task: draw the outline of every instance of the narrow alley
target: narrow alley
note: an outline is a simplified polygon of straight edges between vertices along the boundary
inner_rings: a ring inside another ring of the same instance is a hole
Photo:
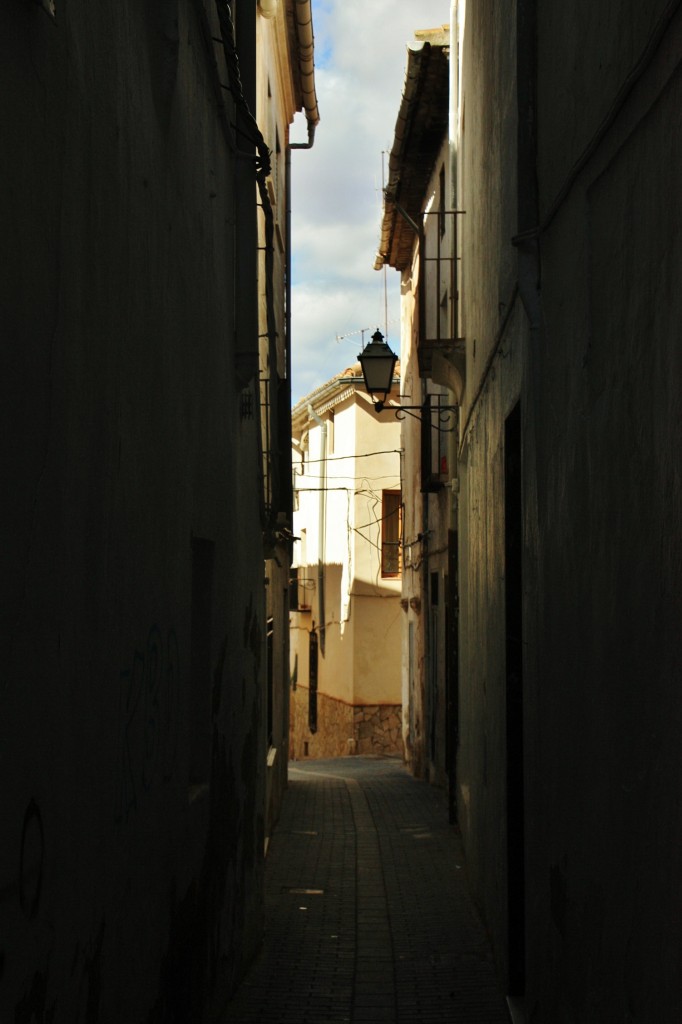
[[[498,988],[486,935],[471,899],[457,828],[448,824],[444,793],[412,778],[398,759],[361,757],[292,763],[281,818],[270,845],[266,866],[266,907],[265,940],[249,974],[230,1005],[226,1018],[231,1024],[295,1022],[299,1024],[429,1022],[505,1024],[509,1020],[504,999]]]
[[[3,484],[0,517],[0,1024],[682,1024],[682,39],[682,0],[5,0],[0,3],[0,456]]]

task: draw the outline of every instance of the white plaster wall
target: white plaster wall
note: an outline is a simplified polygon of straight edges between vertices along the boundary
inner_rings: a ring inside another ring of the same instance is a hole
[[[399,615],[400,579],[381,579],[381,489],[400,490],[400,426],[390,411],[377,416],[365,394],[357,391],[334,407],[334,450],[326,459],[325,629],[325,652],[319,656],[319,690],[329,696],[353,704],[401,703]],[[319,550],[319,488],[322,482],[321,461],[322,428],[313,420],[306,425],[309,435],[305,473],[297,478],[299,508],[295,515],[295,534],[306,531],[307,575],[317,580],[317,558]],[[293,615],[292,656],[299,652],[299,668],[307,663],[307,651],[301,651],[313,622],[318,623],[317,588],[311,613]],[[322,412],[320,418],[327,420],[329,413]]]

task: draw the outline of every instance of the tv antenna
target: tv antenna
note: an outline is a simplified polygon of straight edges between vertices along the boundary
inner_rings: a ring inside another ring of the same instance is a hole
[[[368,326],[363,328],[335,335],[335,340],[337,344],[342,341],[350,339],[359,335],[361,335],[362,348],[364,348],[364,336],[366,332],[375,330],[377,326],[371,327]],[[398,322],[395,318],[386,322],[386,329],[390,323],[392,325]]]

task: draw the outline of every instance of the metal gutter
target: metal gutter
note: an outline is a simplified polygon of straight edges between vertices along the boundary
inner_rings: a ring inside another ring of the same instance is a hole
[[[298,60],[303,104],[308,128],[308,144],[294,144],[289,148],[312,148],[316,126],[320,120],[315,84],[314,71],[314,39],[311,0],[294,0],[294,16],[298,46]]]

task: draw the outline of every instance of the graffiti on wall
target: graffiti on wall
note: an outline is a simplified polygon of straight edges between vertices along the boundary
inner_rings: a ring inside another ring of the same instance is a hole
[[[177,747],[179,650],[176,633],[171,627],[164,636],[156,625],[149,632],[144,649],[135,651],[130,665],[120,672],[118,728],[118,767],[116,797],[116,821],[125,821],[138,806],[143,794],[171,777]]]

